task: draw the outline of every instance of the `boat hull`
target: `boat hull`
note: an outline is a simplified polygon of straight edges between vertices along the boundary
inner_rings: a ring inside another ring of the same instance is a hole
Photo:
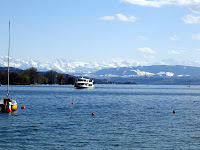
[[[93,86],[88,87],[90,86],[84,86],[76,85],[74,86],[78,89],[93,89],[95,87]]]
[[[4,98],[0,100],[0,112],[6,112],[7,109],[11,109],[12,111],[16,111],[17,109],[17,104],[16,100],[14,100],[10,98]]]

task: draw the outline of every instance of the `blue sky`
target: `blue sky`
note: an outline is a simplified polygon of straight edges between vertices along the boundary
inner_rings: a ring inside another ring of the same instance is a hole
[[[3,56],[7,55],[8,41],[8,22],[11,21],[11,56],[15,58],[23,59],[42,60],[69,59],[89,62],[90,61],[96,62],[109,61],[116,59],[140,61],[144,61],[154,64],[170,61],[178,64],[186,62],[200,62],[200,0],[110,0],[22,0],[1,0],[0,5],[0,55]]]

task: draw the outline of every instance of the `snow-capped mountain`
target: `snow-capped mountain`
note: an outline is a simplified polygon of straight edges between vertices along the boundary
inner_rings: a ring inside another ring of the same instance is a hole
[[[26,69],[33,67],[37,68],[38,71],[43,72],[41,71],[46,71],[53,70],[58,72],[59,73],[66,73],[74,75],[87,75],[95,77],[101,77],[105,78],[116,77],[122,77],[126,78],[135,77],[181,77],[196,76],[200,76],[200,67],[199,62],[188,63],[189,65],[184,64],[185,66],[181,65],[177,65],[167,64],[163,62],[158,65],[154,65],[147,62],[139,62],[131,60],[127,60],[117,59],[109,63],[103,62],[98,63],[94,62],[86,62],[74,61],[62,59],[58,59],[54,61],[36,61],[30,60],[14,59],[10,58],[10,66],[16,68],[25,70]],[[7,57],[0,57],[0,67],[7,67]],[[195,63],[196,63],[195,67],[191,66],[191,65]],[[163,64],[165,65],[160,65]]]
[[[68,73],[72,74],[81,73],[93,73],[101,69],[110,68],[122,67],[126,67],[142,65],[149,65],[146,63],[142,63],[135,61],[116,60],[114,60],[110,63],[103,62],[99,63],[91,62],[84,62],[72,61],[63,59],[59,59],[51,62],[52,61],[38,61],[28,60],[16,59],[10,58],[10,66],[13,67],[21,69],[27,69],[33,67],[37,68],[38,71],[44,71],[53,70],[62,73]],[[0,57],[0,67],[7,67],[7,57]]]
[[[185,66],[177,65],[170,66],[168,65],[153,65],[151,66],[145,66],[129,67],[111,68],[107,69],[103,69],[98,71],[93,74],[96,76],[102,77],[104,78],[121,77],[125,78],[136,77],[171,77],[175,78],[184,77],[200,77],[200,67]]]

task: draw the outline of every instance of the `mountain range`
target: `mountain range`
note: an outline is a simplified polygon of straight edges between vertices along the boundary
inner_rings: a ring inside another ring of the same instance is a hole
[[[37,70],[41,72],[46,71],[53,70],[58,72],[59,73],[66,73],[74,75],[88,75],[92,77],[106,78],[119,77],[127,78],[136,77],[179,77],[177,78],[184,77],[200,77],[200,67],[189,66],[177,65],[147,65],[141,66],[139,62],[133,61],[117,60],[113,61],[110,63],[100,62],[102,63],[87,62],[83,62],[71,61],[63,59],[59,59],[51,62],[52,61],[47,61],[45,62],[29,60],[30,61],[19,59],[12,59],[11,57],[10,62],[10,66],[15,68],[22,69],[27,69],[33,67],[37,68]],[[0,57],[0,67],[7,67],[7,57]]]
[[[33,67],[37,68],[39,72],[40,71],[47,71],[52,70],[56,71],[60,73],[77,74],[93,73],[99,70],[107,68],[126,67],[135,66],[141,65],[138,63],[140,62],[134,61],[115,60],[110,63],[102,62],[98,63],[94,62],[86,62],[74,61],[62,59],[58,59],[54,61],[38,61],[28,60],[16,59],[10,58],[10,66],[16,68],[23,69],[27,69]],[[2,57],[4,56],[0,57],[0,67],[7,67],[7,57]]]
[[[147,84],[152,84],[173,85],[175,84],[180,85],[199,85],[200,83],[200,67],[185,66],[177,65],[154,65],[150,66],[146,66],[128,67],[111,68],[107,69],[103,69],[98,71],[93,74],[94,77],[102,79],[106,79],[111,82],[122,83],[126,83]]]
[[[149,66],[145,66],[129,67],[123,67],[115,68],[103,69],[95,72],[94,75],[97,76],[109,78],[110,77],[122,77],[126,78],[131,77],[171,77],[175,78],[186,77],[200,77],[200,67],[185,66],[177,65],[172,65],[174,66],[168,65],[153,65]]]

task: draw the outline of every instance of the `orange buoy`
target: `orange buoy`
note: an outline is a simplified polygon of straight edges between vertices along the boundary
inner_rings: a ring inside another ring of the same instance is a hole
[[[25,109],[25,106],[22,106],[21,109]]]
[[[92,114],[93,117],[95,115],[93,111]]]
[[[70,103],[73,104],[75,104],[75,102]]]
[[[12,111],[12,110],[8,108],[6,111],[7,113],[11,113]]]
[[[176,113],[175,109],[174,111],[173,109],[173,113]]]

